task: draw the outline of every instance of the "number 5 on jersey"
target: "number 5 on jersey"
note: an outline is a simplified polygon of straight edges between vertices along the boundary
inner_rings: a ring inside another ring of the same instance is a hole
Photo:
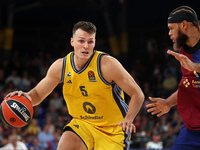
[[[80,90],[83,96],[88,96],[88,94],[86,90],[85,91],[85,86],[80,86]]]

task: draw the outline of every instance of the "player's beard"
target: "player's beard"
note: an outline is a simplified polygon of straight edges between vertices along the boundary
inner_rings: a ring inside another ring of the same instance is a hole
[[[185,34],[179,29],[178,32],[178,37],[176,39],[176,43],[174,43],[173,48],[175,51],[181,50],[179,49],[185,45],[187,40],[188,40],[188,36]]]

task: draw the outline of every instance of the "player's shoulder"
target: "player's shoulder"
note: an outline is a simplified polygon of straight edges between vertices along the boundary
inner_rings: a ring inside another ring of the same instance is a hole
[[[52,64],[49,69],[49,72],[55,73],[54,72],[60,73],[62,71],[63,65],[63,59],[65,58],[60,58],[56,60],[52,63]]]
[[[101,58],[100,62],[102,66],[103,65],[107,66],[110,67],[108,66],[112,67],[112,65],[118,65],[119,63],[119,61],[117,59],[110,55],[102,55]]]
[[[64,58],[59,58],[53,62],[52,65],[53,66],[58,67],[62,67],[63,62]]]

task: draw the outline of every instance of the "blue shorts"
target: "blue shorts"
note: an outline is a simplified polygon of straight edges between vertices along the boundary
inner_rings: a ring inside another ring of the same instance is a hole
[[[200,150],[200,130],[189,130],[183,123],[183,125],[179,133],[178,137],[177,137],[171,150]]]

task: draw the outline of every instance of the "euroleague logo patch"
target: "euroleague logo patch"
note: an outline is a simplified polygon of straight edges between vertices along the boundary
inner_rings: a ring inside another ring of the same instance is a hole
[[[88,74],[89,82],[97,82],[95,78],[95,75],[93,71],[89,71]]]
[[[13,116],[11,119],[10,117],[10,122],[14,123],[16,120]]]

